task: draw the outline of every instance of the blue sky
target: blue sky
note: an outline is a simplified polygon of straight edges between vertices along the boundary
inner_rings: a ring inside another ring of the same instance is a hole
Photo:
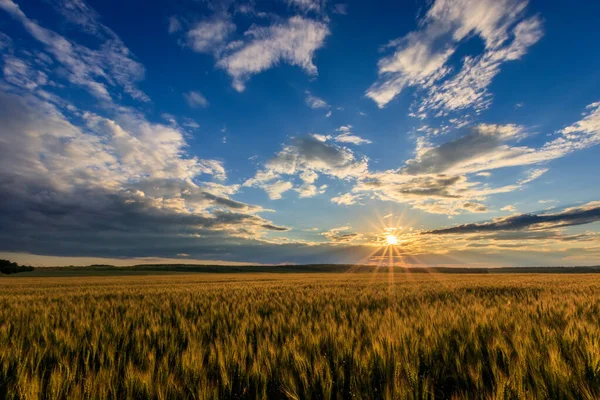
[[[167,261],[281,263],[371,263],[392,262],[403,265],[583,265],[600,263],[598,148],[600,141],[600,31],[597,26],[600,4],[590,1],[571,8],[558,1],[484,0],[447,0],[399,2],[337,2],[316,0],[132,2],[65,0],[24,1],[0,0],[0,207],[0,256],[40,264],[104,261],[118,263]],[[398,238],[398,245],[387,246],[389,235]]]

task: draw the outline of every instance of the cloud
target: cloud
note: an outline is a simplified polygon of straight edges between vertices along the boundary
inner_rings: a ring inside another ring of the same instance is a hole
[[[527,176],[512,184],[496,187],[474,180],[479,176],[487,177],[491,170],[512,167],[521,167],[549,162],[578,150],[600,144],[600,103],[593,103],[588,106],[580,120],[558,131],[555,138],[536,149],[516,144],[526,138],[529,134],[525,128],[517,125],[481,124],[468,128],[467,133],[435,147],[423,139],[418,142],[415,157],[409,160],[399,169],[368,173],[361,176],[351,191],[354,196],[372,195],[382,200],[411,204],[415,208],[431,213],[451,215],[463,212],[484,212],[484,206],[476,207],[470,204],[480,204],[491,195],[515,191],[546,173],[549,168],[537,168],[527,171]]]
[[[310,108],[315,109],[325,109],[329,108],[329,104],[327,102],[320,98],[312,95],[309,91],[306,91],[306,100],[305,98],[306,103]]]
[[[314,52],[323,46],[325,38],[329,35],[329,29],[325,23],[298,16],[294,16],[283,22],[276,23],[267,27],[252,26],[243,36],[250,39],[238,47],[224,55],[217,62],[218,67],[226,70],[233,79],[233,85],[236,90],[243,91],[245,87],[245,82],[252,76],[270,68],[282,62],[301,67],[305,72],[311,75],[317,75],[317,69],[313,62]]]
[[[352,193],[347,193],[331,198],[331,202],[335,204],[342,205],[350,205],[357,204],[357,203],[360,198],[360,196],[351,194]]]
[[[327,231],[320,233],[320,235],[327,237],[331,241],[337,243],[348,243],[363,239],[363,235],[355,232],[349,232],[352,228],[349,226],[341,226],[343,227],[333,228]]]
[[[582,142],[582,144],[576,147],[591,145],[589,144],[597,144],[600,139],[600,101],[588,105],[586,108],[586,112],[583,113],[583,118],[559,131],[564,136],[564,140],[570,140],[574,142]]]
[[[320,12],[326,0],[288,0],[288,4],[292,7],[297,9],[305,13],[310,12]]]
[[[88,31],[94,33],[101,43],[98,49],[94,50],[71,41],[53,31],[45,28],[26,16],[17,4],[10,0],[1,0],[0,8],[22,24],[29,34],[44,45],[46,49],[63,68],[66,77],[70,83],[84,88],[91,94],[101,100],[112,102],[112,97],[109,91],[110,87],[119,87],[132,98],[146,102],[150,100],[147,95],[137,88],[136,83],[144,78],[145,71],[143,66],[135,60],[130,51],[123,43],[116,34],[96,20],[95,14],[84,3],[72,1],[64,3],[77,6],[63,12],[70,14],[69,20],[74,21]]]
[[[188,180],[200,174],[209,174],[224,180],[225,172],[221,162],[214,160],[203,160],[193,157],[186,157],[183,149],[186,145],[183,133],[170,126],[149,123],[137,114],[119,113],[112,119],[85,111],[81,116],[85,125],[81,128],[70,123],[61,110],[49,103],[30,95],[21,96],[1,92],[0,96],[2,128],[2,163],[4,170],[21,177],[40,181],[53,186],[57,189],[68,189],[80,184],[104,185],[114,187],[143,179],[161,179],[168,178]]]
[[[489,94],[487,89],[494,77],[498,74],[503,63],[518,59],[524,55],[529,47],[538,41],[542,35],[541,22],[538,17],[524,18],[525,0],[486,0],[474,2],[467,0],[437,0],[418,24],[421,28],[389,43],[385,48],[393,48],[395,53],[378,60],[379,79],[367,90],[366,95],[375,101],[379,107],[384,107],[407,87],[416,87],[421,90],[424,97],[419,106],[419,114],[435,111],[440,115],[470,107],[480,111],[489,105]],[[462,67],[454,76],[449,62],[460,43],[475,35],[484,42],[484,52],[478,56],[468,56],[464,58]]]
[[[333,10],[332,10],[334,14],[347,15],[348,11],[348,5],[343,3],[339,3],[334,5]]]
[[[523,185],[533,181],[537,179],[547,172],[550,169],[546,168],[538,168],[540,169],[535,169],[528,172],[528,176],[525,178],[518,181],[518,185]]]
[[[185,118],[183,124],[184,127],[187,127],[192,129],[196,129],[200,127],[200,126],[197,122],[192,119],[188,118]]]
[[[577,225],[582,225],[600,221],[600,201],[593,201],[582,206],[572,207],[557,213],[535,214],[522,214],[505,217],[497,218],[489,222],[458,225],[453,227],[431,230],[423,233],[428,234],[451,234],[499,231],[530,230],[542,230],[553,229]]]
[[[516,191],[549,171],[546,166],[525,171],[526,177],[517,180],[514,184],[492,187],[487,183],[477,181],[478,177],[488,178],[491,170],[512,167],[522,167],[549,162],[577,150],[600,143],[600,103],[594,103],[586,108],[581,120],[558,131],[557,136],[537,149],[517,144],[531,135],[524,127],[512,124],[503,125],[482,123],[468,128],[460,128],[466,133],[450,141],[434,146],[425,139],[418,141],[414,158],[407,160],[401,168],[383,171],[370,171],[367,158],[359,159],[348,149],[331,142],[360,144],[367,140],[351,134],[351,126],[340,126],[337,136],[315,134],[295,139],[265,165],[265,169],[256,173],[255,177],[246,181],[244,185],[260,187],[272,184],[283,175],[302,177],[302,173],[309,171],[334,178],[353,181],[352,191],[331,198],[333,204],[348,205],[356,204],[365,197],[401,203],[407,203],[418,209],[431,213],[450,215],[465,213],[483,213],[488,211],[485,201],[489,196]],[[319,193],[312,178],[295,190],[307,197]]]
[[[524,134],[524,129],[514,125],[497,125],[481,124],[472,128],[468,134],[435,147],[421,141],[417,148],[416,157],[405,162],[401,169],[368,173],[353,188],[353,193],[360,194],[372,193],[382,200],[409,203],[414,207],[428,212],[452,215],[461,212],[487,212],[487,207],[480,202],[492,194],[509,192],[520,188],[519,184],[491,188],[478,182],[471,181],[469,177],[481,171],[495,168],[494,162],[501,166],[504,157],[512,157],[514,152],[505,142],[520,139]]]
[[[306,198],[310,194],[316,194],[325,188],[317,190],[314,184],[320,173],[340,179],[352,179],[367,173],[367,158],[358,159],[350,149],[327,143],[315,134],[293,139],[292,143],[284,146],[282,150],[266,163],[263,170],[257,172],[255,176],[245,182],[243,186],[251,186],[260,187],[269,192],[271,183],[283,175],[291,176],[298,175],[303,184],[299,191]]]
[[[510,44],[502,48],[489,50],[480,56],[474,57],[465,57],[462,69],[453,77],[437,85],[433,85],[419,107],[419,112],[424,113],[428,111],[439,111],[439,114],[446,114],[452,111],[457,111],[472,107],[478,112],[489,107],[491,97],[488,88],[494,77],[500,73],[500,69],[503,63],[520,59],[527,51],[529,47],[536,43],[542,36],[541,22],[539,18],[533,17],[519,23],[514,30],[514,39]]]
[[[368,144],[373,143],[369,140],[356,135],[351,132],[352,126],[350,125],[344,125],[335,130],[340,133],[334,135],[330,135],[312,134],[311,136],[316,139],[322,142],[330,141],[334,141],[338,143],[351,144],[355,145]]]
[[[503,207],[499,210],[503,211],[512,212],[512,213],[516,212],[516,210],[515,206],[511,205],[508,205]]]
[[[4,65],[2,70],[5,80],[12,84],[27,90],[33,90],[39,87],[42,87],[51,83],[46,73],[33,68],[30,63],[25,60],[7,54],[3,56]]]
[[[195,246],[206,249],[225,244],[240,246],[249,241],[264,242],[267,232],[279,232],[289,230],[257,215],[264,209],[229,198],[238,191],[239,186],[221,183],[227,176],[221,161],[187,156],[185,134],[176,127],[149,122],[139,113],[123,107],[110,109],[111,117],[85,111],[59,106],[31,93],[23,92],[7,93],[3,88],[0,92],[0,184],[2,191],[0,198],[0,247],[5,251],[40,252],[55,254],[58,248],[71,254],[120,255],[136,256],[152,254],[171,255],[182,253],[192,254]],[[73,124],[72,120],[80,121],[81,125]],[[198,237],[206,238],[199,244]]]
[[[168,19],[168,33],[171,34],[181,31],[183,28],[183,26],[180,20],[175,16],[170,16]]]
[[[282,198],[282,193],[283,193],[293,188],[293,184],[289,182],[280,180],[270,183],[262,183],[260,187],[268,193],[269,199],[273,200],[277,200]]]
[[[373,143],[370,140],[362,138],[362,137],[355,135],[351,132],[352,127],[350,124],[345,126],[341,126],[336,130],[341,133],[333,137],[333,140],[340,143],[348,143],[356,145],[367,144]]]
[[[304,198],[313,197],[317,195],[325,193],[328,186],[326,185],[322,185],[318,187],[313,184],[304,182],[300,187],[293,189],[299,193],[299,198]]]
[[[183,94],[184,97],[189,106],[193,108],[206,108],[209,104],[207,100],[200,92],[196,91],[191,91]]]
[[[436,147],[425,147],[421,148],[417,158],[407,161],[405,170],[408,174],[437,173],[451,172],[458,173],[471,173],[494,168],[494,161],[499,162],[509,157],[522,154],[522,149],[511,149],[503,144],[508,141],[518,139],[524,135],[524,128],[516,125],[503,125],[481,124],[471,128],[470,133]]]
[[[236,27],[227,17],[220,16],[212,19],[205,20],[194,25],[186,34],[187,44],[191,47],[193,51],[200,53],[218,54],[225,48],[229,36],[235,31]]]
[[[486,213],[488,212],[488,208],[484,205],[479,203],[471,202],[466,202],[462,204],[462,208],[468,210],[473,213]]]
[[[96,11],[90,7],[82,0],[48,0],[47,2],[51,4],[55,10],[70,23],[76,25],[87,33],[99,37],[116,37],[115,33],[107,27],[99,22],[100,17]]]

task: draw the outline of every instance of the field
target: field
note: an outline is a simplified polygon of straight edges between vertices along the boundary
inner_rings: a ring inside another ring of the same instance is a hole
[[[369,273],[299,274],[249,273],[231,274],[175,273],[167,275],[56,277],[0,277],[0,399],[72,399],[280,398],[303,399],[396,398],[404,399],[441,398],[513,399],[537,398],[600,399],[600,274],[410,274]]]

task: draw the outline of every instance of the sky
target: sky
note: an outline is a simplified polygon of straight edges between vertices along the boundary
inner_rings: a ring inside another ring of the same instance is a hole
[[[380,2],[316,0],[222,1],[0,0],[0,258],[38,265],[110,263],[119,265],[150,262],[279,264],[292,263],[356,263],[378,265],[483,266],[600,265],[600,27],[600,1],[581,1],[575,6],[556,0],[451,0]]]

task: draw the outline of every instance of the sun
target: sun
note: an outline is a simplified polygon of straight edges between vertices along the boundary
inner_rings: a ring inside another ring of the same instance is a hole
[[[386,237],[386,241],[388,245],[396,245],[398,244],[398,240],[396,236],[392,235],[387,235]]]

